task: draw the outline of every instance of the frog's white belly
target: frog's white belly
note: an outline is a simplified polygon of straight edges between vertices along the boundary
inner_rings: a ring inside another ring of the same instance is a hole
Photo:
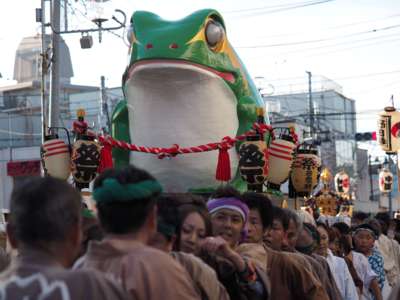
[[[189,147],[219,141],[226,136],[234,137],[238,129],[237,104],[236,97],[226,83],[217,75],[207,70],[191,65],[176,63],[163,62],[138,65],[131,72],[126,86],[131,140],[134,144],[146,146],[167,147],[177,144],[181,147]],[[162,183],[167,192],[181,192],[194,188],[214,186],[218,183],[215,178],[215,174],[218,157],[218,151],[207,152],[179,155],[171,159],[165,158],[161,160],[150,154],[131,152],[130,159],[131,163],[150,172]],[[232,175],[237,168],[238,158],[235,149],[231,148],[230,152]]]

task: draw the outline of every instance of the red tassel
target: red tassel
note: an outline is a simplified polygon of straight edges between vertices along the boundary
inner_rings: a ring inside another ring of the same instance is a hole
[[[230,149],[230,147],[226,142],[225,144],[224,142],[220,144],[219,151],[218,161],[216,173],[216,179],[220,181],[228,181],[232,178],[231,177],[230,158],[228,150]]]
[[[105,169],[111,168],[113,167],[112,152],[112,147],[108,143],[104,143],[100,153],[100,161],[98,169],[98,173],[102,173]]]

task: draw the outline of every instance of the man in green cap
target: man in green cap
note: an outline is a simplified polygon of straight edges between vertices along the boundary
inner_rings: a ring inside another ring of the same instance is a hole
[[[105,233],[105,237],[102,242],[90,241],[83,268],[94,268],[106,273],[119,281],[127,291],[131,294],[133,299],[150,299],[154,300],[179,299],[199,299],[189,275],[176,261],[167,254],[154,248],[147,246],[157,229],[157,215],[156,200],[163,190],[161,186],[148,172],[131,166],[120,169],[108,169],[94,181],[93,197],[96,202],[99,219]]]

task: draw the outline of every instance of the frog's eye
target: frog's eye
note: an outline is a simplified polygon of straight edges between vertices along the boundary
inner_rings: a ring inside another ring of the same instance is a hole
[[[132,44],[134,41],[134,33],[133,24],[130,24],[127,31],[126,32],[126,38],[129,44]]]
[[[206,39],[208,44],[211,48],[215,48],[221,41],[223,41],[225,33],[223,26],[218,22],[213,20],[210,20],[206,26],[205,33]]]

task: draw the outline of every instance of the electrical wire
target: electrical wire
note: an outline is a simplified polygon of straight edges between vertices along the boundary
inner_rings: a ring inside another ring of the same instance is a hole
[[[362,24],[374,23],[374,22],[383,20],[387,21],[388,19],[400,17],[400,14],[393,14],[395,15],[390,15],[375,19],[366,20],[357,22],[355,22],[344,24],[334,26],[322,27],[317,29],[320,30],[324,32],[331,30],[336,30],[342,28],[350,27],[355,26]],[[290,33],[285,33],[270,35],[259,36],[256,38],[260,39],[264,38],[269,39],[276,37],[283,38],[281,37],[294,36],[298,36],[305,33],[304,32],[304,31],[299,32],[295,32],[291,31]]]
[[[336,0],[319,0],[317,1],[311,1],[300,3],[290,6],[279,8],[272,9],[270,8],[265,9],[267,10],[260,8],[254,8],[250,11],[245,11],[244,9],[242,12],[238,12],[240,11],[235,12],[235,18],[240,17],[244,18],[247,17],[254,17],[275,13],[282,12],[311,6],[323,4],[334,1]],[[233,11],[230,12],[233,13]]]

